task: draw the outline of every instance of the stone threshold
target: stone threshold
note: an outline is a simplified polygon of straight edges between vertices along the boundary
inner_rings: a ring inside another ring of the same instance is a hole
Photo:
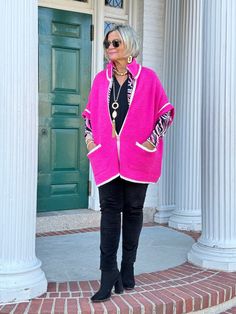
[[[235,313],[236,297],[236,272],[228,273],[200,268],[187,262],[179,266],[162,271],[141,274],[136,276],[136,286],[134,290],[125,292],[121,295],[112,294],[111,300],[100,303],[91,303],[90,298],[100,285],[98,280],[87,281],[59,282],[52,282],[48,284],[47,292],[43,295],[28,302],[24,302],[16,304],[0,305],[0,313],[22,314],[35,313],[47,314],[66,313],[92,313],[96,314],[109,313],[139,313],[176,314],[193,313],[200,314]],[[59,235],[81,232],[88,232],[97,231],[98,227],[89,229],[72,230],[59,232]],[[197,239],[200,233],[185,232]],[[38,236],[51,236],[56,234],[53,232],[43,234],[39,233]],[[144,226],[152,226],[157,224],[149,223]]]
[[[38,213],[36,221],[36,233],[44,233],[60,231],[66,231],[82,229],[89,228],[94,228],[99,227],[100,223],[100,215],[101,217],[100,211],[88,209],[75,209],[71,210],[66,210],[46,212]],[[156,213],[156,209],[147,207],[144,210],[144,222],[146,223],[154,221],[154,214]]]

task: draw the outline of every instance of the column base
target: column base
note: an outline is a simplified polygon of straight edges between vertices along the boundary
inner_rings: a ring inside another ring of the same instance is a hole
[[[202,226],[201,219],[201,212],[199,211],[186,212],[177,210],[175,210],[171,216],[168,223],[169,227],[170,227],[181,230],[194,231],[201,231]]]
[[[22,269],[19,261],[19,269],[11,270],[7,270],[10,268],[6,264],[6,272],[4,272],[4,264],[1,265],[0,274],[0,304],[9,303],[16,303],[21,301],[25,301],[36,297],[41,295],[47,291],[47,281],[44,273],[41,269],[41,263],[37,258],[34,265],[27,265],[27,268]]]
[[[168,223],[169,220],[174,209],[173,207],[169,208],[165,207],[167,208],[164,208],[158,209],[154,216],[154,222],[162,224],[163,223]]]
[[[200,267],[217,270],[222,271],[232,272],[236,271],[236,249],[224,248],[219,248],[206,246],[202,244],[199,241],[192,246],[192,248],[188,254],[188,261],[193,264]]]

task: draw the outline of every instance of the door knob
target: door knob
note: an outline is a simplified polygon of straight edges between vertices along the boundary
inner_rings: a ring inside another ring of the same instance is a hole
[[[46,128],[42,128],[41,131],[41,135],[47,135],[48,132]]]

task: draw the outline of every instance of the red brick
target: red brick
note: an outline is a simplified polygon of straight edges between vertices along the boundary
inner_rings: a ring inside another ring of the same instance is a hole
[[[91,291],[91,288],[88,282],[89,281],[80,281],[79,284],[80,290],[85,291]]]
[[[91,314],[92,312],[90,305],[91,301],[90,303],[90,299],[86,298],[80,298],[79,300],[80,310],[81,308],[81,313],[86,314]]]
[[[68,290],[68,283],[66,282],[61,282],[63,283],[59,283],[58,286],[58,291],[60,292],[64,291],[62,292],[67,292]]]
[[[72,282],[69,282],[69,290],[72,291],[79,291],[79,289],[78,282],[74,281],[70,281]]]
[[[146,274],[142,274],[142,275],[137,276],[137,283],[139,283],[141,285],[145,284],[149,284],[153,283],[152,279],[151,281],[150,278],[147,278]]]
[[[192,299],[192,307],[194,307],[190,310],[188,311],[197,311],[201,309],[202,307],[202,298],[196,293],[191,290],[191,288],[184,286],[186,287],[179,287],[174,289],[179,289],[177,290],[181,292],[177,293],[181,296],[183,296],[184,299],[188,299],[190,296]],[[188,303],[186,305],[186,310],[187,312],[187,307]]]
[[[52,314],[62,314],[62,313],[64,314],[65,308],[65,299],[62,299],[59,298],[55,299],[55,301],[54,311],[56,311]]]
[[[100,283],[98,280],[92,280],[94,281],[90,281],[90,284],[93,290],[96,291],[99,289]]]
[[[143,293],[142,294],[142,295],[156,305],[155,306],[156,313],[164,313],[164,304],[162,300],[149,292],[145,292]]]
[[[53,282],[49,282],[48,284],[47,291],[50,292],[57,292],[57,283]]]
[[[204,286],[205,286],[213,290],[217,291],[218,295],[218,304],[220,304],[226,301],[225,296],[225,289],[224,289],[218,285],[220,284],[218,283],[213,286],[210,282],[209,284],[208,280],[207,282],[205,282]]]
[[[207,283],[203,282],[205,283],[201,282],[203,283],[195,283],[195,287],[197,287],[206,293],[208,293],[209,297],[209,303],[206,307],[210,306],[214,306],[218,304],[218,293],[215,288],[214,290],[207,287]]]
[[[9,304],[4,306],[3,306],[0,312],[2,314],[9,314],[16,306],[16,304]]]
[[[43,300],[43,302],[41,308],[41,313],[45,314],[52,313],[52,312],[54,301],[53,299],[47,299]]]
[[[71,296],[72,295],[68,292],[61,292],[60,295],[60,297],[65,298],[67,298]]]
[[[76,299],[68,298],[66,301],[67,314],[77,314],[78,312],[78,308],[77,301]]]
[[[179,274],[174,270],[176,269],[170,269],[169,268],[168,273],[171,279],[174,279],[179,278]]]
[[[19,303],[16,307],[13,313],[16,314],[21,314],[25,313],[26,308],[29,306],[29,302],[21,302],[23,303]],[[2,313],[1,311],[0,309],[0,313]]]
[[[81,297],[82,293],[81,295],[81,292],[72,292],[71,295],[71,297],[75,297],[76,298]]]
[[[159,290],[163,288],[162,284],[154,284],[149,286],[150,288],[155,290]]]
[[[205,309],[205,308],[209,307],[210,300],[209,299],[209,294],[204,291],[203,291],[196,287],[192,285],[191,288],[191,290],[197,293],[201,299],[201,309]]]
[[[43,298],[43,299],[47,297],[47,293],[45,293],[41,295],[36,298]]]
[[[104,306],[103,304],[107,302],[109,301],[106,301],[106,302],[92,303],[92,307],[93,307],[95,313],[100,313],[98,314],[103,313],[104,313]]]
[[[177,296],[182,299],[184,303],[183,306],[186,312],[192,312],[194,308],[194,298],[190,293],[189,295],[189,290],[187,290],[187,293],[183,292],[185,290],[181,290],[180,287],[175,287],[177,288],[171,288],[167,291],[174,293]],[[199,307],[200,309],[200,306]]]
[[[94,294],[91,292],[83,292],[82,295],[83,298],[89,298],[90,300],[90,297]]]
[[[164,273],[165,272],[159,272],[156,276],[152,275],[155,277],[155,282],[159,283],[163,281],[169,281],[168,275],[167,277]],[[149,278],[152,279],[152,277]]]
[[[112,314],[116,314],[117,312],[117,307],[114,303],[112,299],[112,297],[110,300],[103,303],[104,307],[107,311],[107,313]]]
[[[171,300],[173,300],[176,306],[176,314],[180,314],[184,313],[184,305],[186,301],[181,297],[177,295],[178,291],[174,288],[171,289],[165,290],[163,294],[169,298]],[[190,297],[190,301],[191,303],[192,305],[192,300]],[[187,300],[188,301],[189,303],[189,300]],[[192,309],[192,306],[191,307]]]
[[[122,297],[122,294],[121,296],[115,295],[113,297],[112,295],[112,300],[115,305],[119,308],[121,313],[124,314],[129,314],[130,310],[129,312],[130,307],[124,300]]]
[[[154,295],[162,301],[165,305],[166,309],[166,313],[170,314],[174,313],[174,306],[175,308],[174,303],[175,303],[173,299],[169,298],[166,294],[166,292],[164,289],[162,292],[158,291],[151,291],[150,293]]]
[[[152,286],[150,285],[148,285],[143,288],[145,292],[146,291],[150,291],[154,290]]]
[[[153,302],[146,298],[141,294],[137,294],[133,295],[133,297],[134,298],[140,302],[142,304],[143,304],[144,311],[142,312],[147,313],[153,313],[154,307],[154,302]]]
[[[230,285],[224,284],[220,282],[218,282],[213,279],[214,280],[208,279],[208,284],[213,286],[217,285],[217,286],[222,288],[223,290],[224,288],[225,300],[226,301],[227,301],[232,298],[232,286]]]
[[[139,303],[135,298],[135,294],[131,295],[127,294],[123,294],[122,297],[133,309],[134,312],[138,310],[139,310],[139,312],[141,307]]]
[[[28,312],[29,314],[33,314],[38,313],[39,310],[43,301],[43,299],[33,299],[31,302]]]
[[[60,296],[59,292],[50,292],[49,295],[50,298],[56,298]]]

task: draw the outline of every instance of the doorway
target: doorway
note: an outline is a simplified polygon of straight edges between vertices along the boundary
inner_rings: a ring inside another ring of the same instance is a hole
[[[46,8],[39,8],[39,131],[38,140],[39,144],[38,161],[38,191],[37,208],[39,212],[70,209],[88,208],[88,183],[89,169],[84,142],[84,124],[81,113],[85,107],[91,83],[91,41],[90,36],[92,19],[92,15]]]

